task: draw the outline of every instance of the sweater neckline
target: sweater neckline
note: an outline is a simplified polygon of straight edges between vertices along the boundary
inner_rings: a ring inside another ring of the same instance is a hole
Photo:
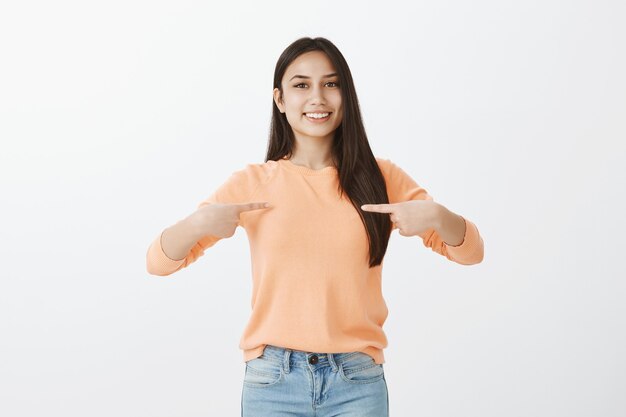
[[[285,156],[278,161],[287,169],[291,171],[298,172],[304,175],[314,175],[312,176],[321,175],[332,175],[337,173],[337,168],[333,166],[324,167],[324,168],[316,170],[305,166],[297,165]]]

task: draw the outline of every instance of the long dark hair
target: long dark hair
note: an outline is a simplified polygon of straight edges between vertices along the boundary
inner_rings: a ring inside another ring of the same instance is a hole
[[[332,147],[332,157],[338,171],[340,196],[344,192],[361,217],[367,232],[369,243],[369,267],[381,265],[387,248],[392,226],[389,215],[364,211],[359,207],[363,204],[376,204],[389,203],[384,178],[370,147],[362,120],[356,92],[350,70],[344,57],[335,45],[324,37],[301,37],[288,46],[279,57],[275,68],[273,88],[279,88],[281,100],[283,93],[281,82],[287,67],[301,54],[312,51],[323,51],[333,63],[338,75],[344,113],[340,125],[335,129]],[[268,148],[265,162],[272,160],[276,161],[286,156],[290,158],[295,142],[294,134],[285,114],[281,113],[273,100],[273,107]]]

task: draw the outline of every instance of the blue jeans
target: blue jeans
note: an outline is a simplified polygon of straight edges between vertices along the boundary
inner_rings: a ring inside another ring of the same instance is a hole
[[[288,416],[307,417],[388,417],[389,413],[388,391],[384,373],[383,364],[376,364],[372,357],[362,352],[334,353],[319,353],[294,350],[271,345],[267,345],[262,355],[245,363],[245,373],[241,401],[241,417],[284,417]]]

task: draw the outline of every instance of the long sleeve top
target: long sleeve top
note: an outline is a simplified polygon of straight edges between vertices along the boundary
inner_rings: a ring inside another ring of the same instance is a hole
[[[270,208],[247,211],[240,214],[239,226],[245,229],[249,241],[252,271],[251,315],[241,337],[239,346],[246,361],[259,357],[267,344],[303,351],[336,353],[358,351],[368,354],[379,364],[385,362],[383,350],[388,344],[383,325],[389,312],[381,291],[382,264],[369,268],[369,247],[366,230],[358,213],[345,194],[340,198],[338,191],[338,170],[332,166],[317,170],[295,164],[287,158],[275,161],[250,164],[234,173],[208,197],[198,203],[198,208],[211,203],[236,203],[269,201]],[[483,241],[475,224],[461,215],[467,226],[462,244],[455,246],[447,245],[433,228],[420,234],[424,246],[454,262],[465,265],[482,262],[484,249]],[[147,269],[150,274],[164,276],[188,267],[222,238],[207,235],[199,240],[183,260],[171,260],[163,251],[159,233],[147,250]],[[376,158],[386,183],[389,204],[419,199],[433,200],[432,196],[403,170],[389,159]]]

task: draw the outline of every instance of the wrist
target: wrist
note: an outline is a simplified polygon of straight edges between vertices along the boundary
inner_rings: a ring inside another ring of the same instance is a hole
[[[432,227],[437,231],[439,231],[444,223],[447,212],[447,210],[444,206],[440,204],[435,202],[434,205],[434,212],[433,216]]]
[[[207,234],[202,228],[202,223],[200,220],[196,211],[187,217],[181,220],[182,226],[186,232],[187,235],[198,240]]]

